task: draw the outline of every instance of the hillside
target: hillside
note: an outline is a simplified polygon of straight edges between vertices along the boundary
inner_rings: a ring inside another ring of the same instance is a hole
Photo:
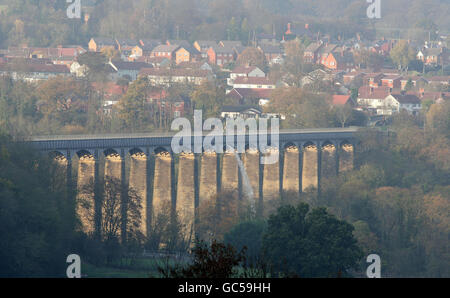
[[[27,44],[37,46],[48,46],[62,44],[75,44],[86,43],[90,37],[98,35],[127,38],[144,37],[193,40],[198,39],[240,39],[245,42],[255,33],[276,33],[279,38],[285,30],[288,22],[303,25],[308,22],[314,30],[329,33],[333,36],[343,35],[352,36],[357,32],[379,36],[409,38],[425,38],[439,30],[439,34],[446,34],[450,32],[450,2],[446,0],[400,0],[382,1],[382,19],[369,20],[366,15],[366,10],[369,4],[362,0],[240,0],[138,0],[130,1],[108,0],[82,0],[83,12],[83,19],[68,19],[66,13],[68,4],[63,1],[0,0],[0,46]]]

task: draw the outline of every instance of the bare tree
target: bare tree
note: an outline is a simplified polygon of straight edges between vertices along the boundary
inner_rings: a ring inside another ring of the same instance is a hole
[[[101,212],[99,232],[102,240],[122,239],[123,242],[137,241],[141,243],[145,240],[139,228],[141,219],[141,198],[135,190],[124,183],[119,179],[113,177],[107,176],[101,184],[96,186],[92,181],[81,189],[79,199],[80,208],[88,209],[90,215],[96,211],[93,202],[89,202],[93,196],[94,190],[97,186],[97,189],[102,188],[101,194],[98,199]]]
[[[346,123],[348,122],[352,115],[352,108],[348,105],[339,105],[335,107],[336,117],[342,126],[343,127],[345,127]]]

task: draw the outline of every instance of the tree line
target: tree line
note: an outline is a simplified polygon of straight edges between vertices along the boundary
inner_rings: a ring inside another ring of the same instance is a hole
[[[201,0],[186,1],[176,0],[138,0],[127,3],[117,0],[103,0],[93,1],[96,6],[85,8],[84,12],[89,14],[88,21],[84,16],[80,19],[68,19],[66,15],[67,4],[61,1],[1,0],[0,5],[0,45],[4,47],[9,46],[27,44],[31,46],[54,46],[62,44],[86,44],[92,36],[107,36],[117,38],[148,38],[200,40],[210,39],[217,40],[241,40],[248,45],[257,33],[275,33],[280,41],[288,22],[296,22],[301,26],[308,22],[313,32],[329,33],[334,38],[354,37],[357,32],[367,37],[374,37],[377,29],[381,36],[391,35],[397,39],[399,31],[405,39],[415,35],[422,40],[428,40],[430,33],[435,39],[437,30],[444,30],[450,26],[447,16],[448,4],[445,0],[429,0],[425,1],[395,0],[385,4],[382,29],[374,26],[366,16],[367,4],[358,0],[318,1],[266,0],[262,1],[222,0],[209,1]],[[386,27],[401,28],[396,31],[386,32]]]

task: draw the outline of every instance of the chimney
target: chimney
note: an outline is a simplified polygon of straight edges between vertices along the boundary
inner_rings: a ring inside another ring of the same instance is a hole
[[[291,34],[292,33],[291,30],[291,23],[288,23],[287,26],[287,30],[286,34]]]

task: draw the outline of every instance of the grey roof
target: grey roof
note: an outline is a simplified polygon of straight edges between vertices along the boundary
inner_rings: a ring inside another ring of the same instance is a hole
[[[155,44],[157,45],[162,44],[161,40],[157,39],[140,39],[140,43],[145,45],[148,44]]]
[[[116,39],[118,44],[121,46],[135,46],[139,44],[138,41],[131,39]]]
[[[242,42],[240,41],[223,41],[219,42],[222,43],[224,47],[228,47],[230,48],[242,46]]]
[[[337,47],[337,45],[335,44],[328,44],[321,48],[319,52],[320,52],[320,54],[330,53],[334,51]]]
[[[261,113],[261,111],[258,107],[250,106],[223,106],[221,110],[223,112],[243,112],[252,109],[252,110],[256,110],[259,113]]]
[[[283,52],[283,51],[280,47],[266,44],[262,44],[258,47],[265,53],[270,54],[282,54]]]
[[[156,46],[153,50],[153,52],[172,52],[176,50],[181,46],[177,45],[170,45],[163,44]]]
[[[199,41],[195,41],[201,46],[199,47],[208,47],[208,48],[212,46],[217,46],[217,42],[216,41],[206,40],[197,40]]]
[[[115,43],[114,39],[107,37],[94,37],[92,38],[96,43],[98,45],[114,46],[116,45],[116,41]]]
[[[142,62],[130,62],[122,61],[118,61],[116,62],[110,62],[119,70],[139,70],[143,68],[151,68],[152,66],[152,65]]]
[[[185,40],[169,40],[168,42],[172,45],[178,45],[178,46],[183,48],[189,52],[189,53],[194,54],[199,54],[199,51],[192,45],[187,41]]]
[[[321,43],[315,42],[308,45],[308,46],[305,50],[305,52],[316,52],[322,45]]]
[[[399,103],[406,104],[416,104],[421,103],[420,99],[415,95],[409,94],[404,95],[398,94],[392,94],[392,95]]]
[[[231,47],[225,46],[227,47],[218,46],[214,46],[212,47],[216,53],[225,53],[227,54],[234,53],[234,49]]]

